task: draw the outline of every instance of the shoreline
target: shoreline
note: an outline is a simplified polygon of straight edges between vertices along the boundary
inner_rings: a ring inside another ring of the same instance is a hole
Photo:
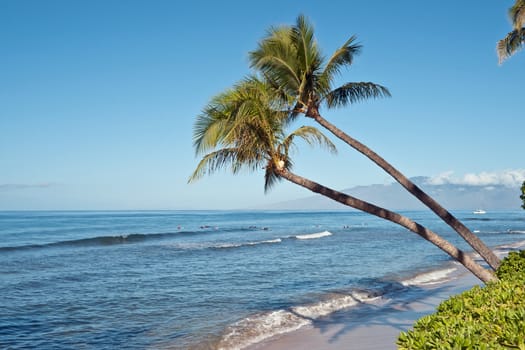
[[[368,350],[380,350],[397,349],[396,341],[400,332],[410,329],[415,321],[423,316],[434,312],[438,305],[451,296],[462,292],[482,283],[474,276],[465,270],[452,280],[430,286],[418,287],[419,291],[413,292],[409,291],[405,294],[400,294],[382,305],[364,304],[359,307],[339,311],[326,317],[314,321],[309,325],[292,332],[275,336],[259,343],[248,346],[245,350],[298,350],[308,348],[314,349],[345,350],[351,349]]]

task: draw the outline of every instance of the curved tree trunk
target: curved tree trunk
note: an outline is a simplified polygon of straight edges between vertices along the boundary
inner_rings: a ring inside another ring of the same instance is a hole
[[[406,228],[432,243],[464,266],[483,282],[486,283],[497,279],[495,275],[478,264],[468,255],[432,231],[406,217],[375,205],[334,190],[302,177],[283,169],[277,171],[278,175],[291,182],[299,185],[313,192],[320,194],[343,204],[362,211],[392,222]]]
[[[500,264],[500,259],[474,234],[461,222],[448,211],[395,168],[380,156],[365,145],[354,139],[332,124],[322,117],[315,108],[309,108],[307,116],[312,118],[321,125],[356,150],[366,156],[389,174],[409,192],[422,202],[460,235],[488,264],[492,269],[496,270]]]

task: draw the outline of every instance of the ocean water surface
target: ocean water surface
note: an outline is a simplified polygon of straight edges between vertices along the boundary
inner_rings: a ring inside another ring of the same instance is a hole
[[[380,303],[415,287],[452,277],[463,269],[451,262],[447,255],[418,236],[394,224],[355,211],[313,212],[260,211],[200,211],[116,212],[0,212],[0,343],[1,349],[239,349],[281,333],[292,331],[339,310],[357,308],[362,303]],[[486,243],[501,254],[525,246],[525,211],[489,212],[483,215],[461,212],[454,213]],[[420,211],[403,213],[468,251],[472,251],[451,230],[430,212]]]

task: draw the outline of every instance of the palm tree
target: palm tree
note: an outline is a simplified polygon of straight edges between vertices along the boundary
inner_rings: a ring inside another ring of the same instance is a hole
[[[251,67],[256,69],[278,89],[294,100],[294,107],[288,117],[293,120],[300,114],[312,119],[359,152],[366,156],[389,174],[406,189],[435,213],[471,245],[494,270],[500,265],[500,259],[475,235],[460,221],[388,162],[368,147],[350,136],[322,117],[320,113],[321,106],[332,108],[344,106],[361,100],[390,96],[388,89],[380,85],[369,82],[350,82],[334,88],[333,83],[343,68],[352,65],[354,56],[360,52],[361,46],[355,42],[355,35],[350,38],[325,61],[315,40],[313,28],[303,16],[299,16],[294,26],[271,27],[266,36],[260,41],[256,50],[250,52]]]
[[[290,154],[295,139],[300,138],[312,145],[326,146],[330,151],[335,151],[335,147],[330,140],[314,127],[303,126],[287,135],[285,131],[289,121],[288,114],[283,103],[276,101],[274,90],[269,88],[268,84],[255,78],[249,78],[227,91],[215,97],[198,117],[194,129],[194,145],[198,155],[205,154],[188,181],[192,182],[207,174],[228,166],[234,174],[245,168],[254,171],[265,168],[265,191],[267,191],[280,180],[284,179],[351,207],[390,221],[406,228],[434,244],[462,264],[483,282],[495,280],[495,276],[475,262],[466,254],[430,230],[406,217],[337,191],[297,175],[291,171],[293,165]]]
[[[513,30],[508,33],[506,37],[497,43],[497,52],[500,64],[506,59],[515,53],[524,46],[525,42],[525,0],[516,0],[515,4],[509,9],[509,16],[512,22]]]

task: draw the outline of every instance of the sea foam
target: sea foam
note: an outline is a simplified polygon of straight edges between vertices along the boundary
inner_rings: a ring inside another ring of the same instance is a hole
[[[242,349],[248,346],[262,341],[269,338],[277,335],[294,331],[304,326],[311,324],[312,321],[296,315],[289,311],[283,310],[275,311],[253,315],[235,323],[227,328],[217,347],[220,350],[235,350]]]
[[[246,318],[231,325],[226,329],[218,344],[217,348],[222,350],[231,349],[239,350],[278,335],[295,331],[305,326],[310,325],[317,319],[338,311],[352,307],[362,303],[372,303],[383,297],[374,295],[365,291],[354,291],[349,294],[343,293],[333,293],[321,301],[314,303],[292,307],[286,310],[281,310],[259,313]]]
[[[513,243],[509,244],[501,245],[497,247],[493,250],[496,255],[497,256],[501,259],[502,259],[508,255],[510,251],[520,250],[524,248],[525,248],[525,241],[520,241]]]
[[[209,247],[218,249],[231,248],[236,248],[248,246],[252,246],[264,244],[271,244],[280,243],[283,241],[279,238],[276,239],[260,241],[243,242],[237,243],[227,243],[211,245],[212,246]]]
[[[208,242],[192,243],[194,242],[186,243],[181,243],[171,244],[167,245],[178,249],[185,250],[194,250],[217,249],[229,249],[261,245],[270,244],[275,244],[280,243],[283,241],[279,238],[275,239],[259,241],[237,242]]]
[[[350,294],[334,294],[331,298],[311,304],[302,306],[293,307],[291,310],[295,313],[303,317],[314,319],[328,315],[334,312],[354,306],[360,303],[367,303],[382,298],[377,296],[370,296],[370,294],[365,291],[355,291]]]
[[[300,240],[315,239],[316,239],[333,235],[332,234],[332,233],[328,231],[322,231],[324,232],[314,233],[312,234],[296,235],[295,238]]]
[[[407,286],[421,286],[437,284],[445,282],[449,280],[451,274],[457,271],[457,268],[446,268],[448,269],[437,270],[420,274],[410,279],[401,282],[402,285]]]
[[[525,240],[521,241],[520,241],[513,243],[499,246],[498,248],[505,249],[517,249],[524,248],[525,246]]]

